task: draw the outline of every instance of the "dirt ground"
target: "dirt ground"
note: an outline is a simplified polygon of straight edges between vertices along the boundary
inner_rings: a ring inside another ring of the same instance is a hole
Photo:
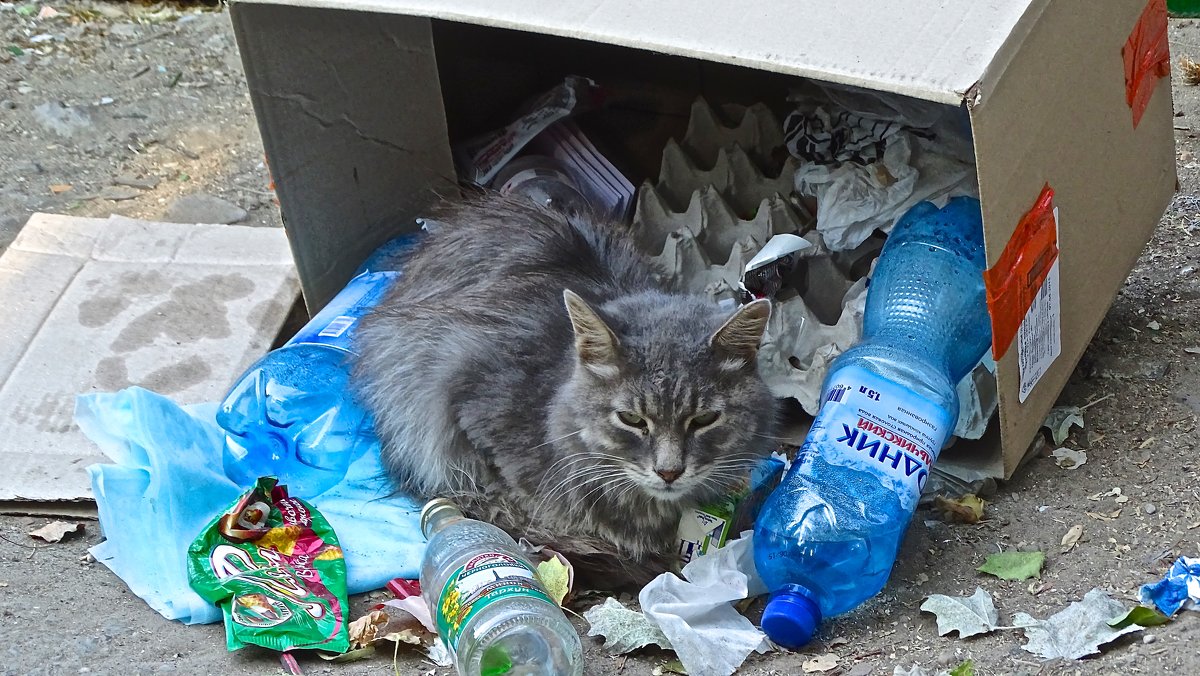
[[[857,612],[829,623],[819,641],[803,653],[753,656],[739,674],[795,674],[815,654],[836,653],[841,663],[824,674],[891,674],[895,666],[951,667],[971,658],[978,674],[1063,674],[1200,673],[1200,613],[1184,612],[1171,624],[1118,640],[1097,657],[1075,662],[1045,662],[1023,650],[1020,632],[1002,631],[971,640],[938,636],[933,616],[918,611],[923,598],[932,593],[968,595],[979,585],[993,594],[1005,625],[1018,610],[1046,618],[1098,586],[1130,606],[1140,585],[1158,579],[1178,555],[1200,555],[1200,502],[1195,431],[1200,410],[1200,353],[1200,311],[1200,143],[1200,89],[1184,85],[1175,73],[1176,123],[1181,189],[1059,401],[1063,405],[1093,405],[1086,410],[1087,431],[1074,433],[1066,445],[1087,450],[1088,463],[1069,473],[1045,457],[1033,460],[992,498],[986,521],[974,526],[946,525],[918,512],[886,591]],[[0,4],[0,252],[34,211],[100,216],[116,213],[159,220],[179,211],[178,198],[197,193],[217,198],[199,206],[246,223],[278,227],[258,135],[227,15],[218,8],[179,9],[110,3]],[[188,627],[160,618],[103,567],[86,561],[86,549],[100,540],[98,524],[89,521],[85,536],[60,544],[35,546],[26,533],[48,519],[19,515],[0,518],[0,674],[280,673],[274,656],[253,650],[227,654],[221,626]],[[1041,580],[1008,583],[975,572],[986,556],[1003,548],[1038,549],[1048,553]],[[648,674],[671,655],[649,650],[623,659],[602,654],[595,639],[585,638],[589,674]],[[330,665],[313,658],[302,662],[306,673],[392,674],[391,656],[362,662]],[[1171,35],[1175,56],[1200,57],[1200,25],[1174,20]],[[450,674],[401,649],[397,673]],[[1077,547],[1060,554],[1061,537],[1076,523],[1084,527]],[[1117,486],[1129,500],[1099,497]],[[359,611],[372,600],[361,596],[353,603]]]

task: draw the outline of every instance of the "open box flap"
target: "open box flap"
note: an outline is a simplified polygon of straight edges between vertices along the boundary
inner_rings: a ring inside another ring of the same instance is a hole
[[[1124,0],[1104,4],[1109,21],[1090,21],[1093,6],[1083,3],[1048,3],[1000,77],[986,83],[984,102],[971,108],[989,265],[995,265],[1023,215],[1032,208],[1045,184],[1051,186],[1057,211],[1061,352],[1024,398],[1019,394],[1021,375],[1019,337],[997,363],[1005,478],[1013,473],[1078,362],[1168,204],[1176,184],[1170,81],[1159,81],[1136,128],[1126,94],[1122,48],[1146,6],[1145,0]]]
[[[793,0],[788,3],[662,0],[650,3],[627,0],[565,0],[549,3],[538,0],[511,0],[501,3],[490,0],[236,0],[235,4],[273,4],[399,14],[450,20],[594,41],[719,62],[880,90],[948,104],[959,104],[996,61],[1002,63],[1027,22],[1021,21],[1032,7],[1041,7],[1045,0],[977,0],[949,3],[939,0],[892,0],[855,9],[845,3],[822,0]]]

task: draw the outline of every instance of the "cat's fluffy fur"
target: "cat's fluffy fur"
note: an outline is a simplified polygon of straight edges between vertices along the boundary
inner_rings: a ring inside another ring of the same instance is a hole
[[[701,297],[672,293],[655,280],[650,262],[636,251],[626,229],[558,215],[525,202],[489,197],[443,208],[435,217],[442,225],[403,263],[403,278],[362,327],[357,382],[384,444],[383,462],[403,489],[421,497],[447,496],[458,500],[468,513],[573,556],[577,566],[624,569],[634,581],[667,567],[675,556],[675,533],[682,509],[723,495],[771,446],[777,404],[757,374],[754,357],[769,314],[769,302],[759,301],[732,313]]]

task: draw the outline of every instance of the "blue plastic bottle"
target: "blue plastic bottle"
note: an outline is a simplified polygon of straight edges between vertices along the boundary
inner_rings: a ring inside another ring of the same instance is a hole
[[[415,235],[385,243],[361,268],[357,276],[286,344],[262,357],[239,378],[222,401],[216,420],[227,434],[222,465],[227,476],[241,487],[251,486],[260,476],[277,476],[293,496],[308,499],[323,493],[343,479],[350,464],[378,444],[369,415],[352,397],[349,382],[355,335],[362,318],[381,300],[401,274],[393,269],[398,256],[415,243]]]
[[[809,642],[822,619],[849,611],[883,589],[931,467],[956,422],[958,407],[956,385],[978,362],[991,342],[982,271],[986,266],[979,201],[964,197],[952,199],[941,211],[927,201],[917,205],[896,224],[881,253],[868,291],[862,340],[832,363],[823,390],[823,405],[787,476],[766,502],[756,522],[754,548],[756,567],[771,593],[761,621],[764,632],[776,643],[794,649]]]

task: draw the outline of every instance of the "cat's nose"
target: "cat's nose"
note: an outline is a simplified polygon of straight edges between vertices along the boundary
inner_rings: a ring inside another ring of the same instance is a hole
[[[670,484],[677,480],[683,473],[682,469],[678,470],[656,470],[656,474],[662,478],[666,483]]]

